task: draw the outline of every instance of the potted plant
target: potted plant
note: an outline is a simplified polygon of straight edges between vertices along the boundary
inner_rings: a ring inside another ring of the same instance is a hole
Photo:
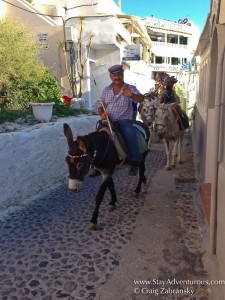
[[[46,70],[42,78],[38,81],[32,84],[31,90],[32,92],[32,101],[30,104],[32,108],[33,114],[36,119],[40,121],[49,122],[52,116],[53,108],[54,103],[55,105],[55,100],[59,99],[60,95],[60,91],[57,85],[57,82],[55,78]]]
[[[39,121],[49,122],[51,120],[53,109],[53,104],[54,106],[55,102],[49,102],[43,103],[39,102],[32,102],[31,104],[34,117]]]

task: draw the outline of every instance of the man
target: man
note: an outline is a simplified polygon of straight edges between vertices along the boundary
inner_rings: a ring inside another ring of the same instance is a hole
[[[174,88],[174,84],[177,83],[177,79],[173,76],[170,77],[166,79],[166,92],[160,96],[160,103],[170,104],[171,103],[178,104],[173,107],[178,115],[179,119],[179,123],[180,129],[185,129],[189,127],[189,121],[186,112],[181,109],[180,102],[180,98],[176,93]]]
[[[104,89],[102,93],[101,100],[102,100],[98,109],[100,115],[103,120],[108,117],[110,121],[112,121],[114,126],[118,128],[125,140],[128,148],[129,155],[131,162],[131,168],[129,172],[129,175],[133,176],[137,175],[138,163],[141,159],[141,155],[135,130],[132,124],[133,111],[133,107],[132,103],[140,103],[144,100],[144,96],[139,92],[135,86],[128,84],[124,82],[124,71],[122,65],[114,65],[108,69],[112,83]]]
[[[168,104],[171,103],[175,103],[180,104],[180,98],[176,93],[174,88],[174,84],[177,83],[177,79],[173,76],[171,76],[167,78],[165,82],[166,86],[166,91],[160,95],[159,100],[160,98],[160,103],[164,103]]]

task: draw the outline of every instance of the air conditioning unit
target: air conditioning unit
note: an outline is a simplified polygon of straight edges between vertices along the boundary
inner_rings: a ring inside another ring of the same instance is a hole
[[[69,41],[68,42],[74,41],[74,27],[72,26],[65,26],[65,41]]]

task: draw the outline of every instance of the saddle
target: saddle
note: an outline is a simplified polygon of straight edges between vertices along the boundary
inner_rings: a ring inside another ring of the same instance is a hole
[[[111,139],[116,149],[118,156],[120,160],[124,161],[129,158],[128,153],[128,149],[125,141],[122,135],[118,129],[114,126],[112,126],[112,133],[108,126],[107,121],[99,120],[97,123],[96,127],[97,131],[103,131],[107,133]],[[147,151],[148,147],[147,142],[150,137],[149,131],[145,124],[139,121],[133,120],[133,124],[132,125],[134,126],[138,141],[139,149],[140,147],[140,152],[143,153]]]
[[[174,115],[178,120],[179,129],[181,130],[185,130],[185,129],[189,128],[189,121],[187,115],[184,110],[181,109],[180,105],[175,104],[175,105],[171,107],[172,111],[173,111]]]

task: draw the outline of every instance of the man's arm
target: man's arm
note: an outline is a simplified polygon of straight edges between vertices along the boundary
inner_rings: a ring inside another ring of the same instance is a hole
[[[143,102],[144,100],[144,95],[140,94],[133,94],[133,97],[130,98],[132,98],[134,102],[139,103]]]
[[[132,99],[134,102],[139,103],[143,102],[144,100],[144,95],[143,95],[136,89],[135,89],[134,93],[130,87],[124,87],[123,90],[123,95]],[[136,92],[137,90],[137,94]]]

